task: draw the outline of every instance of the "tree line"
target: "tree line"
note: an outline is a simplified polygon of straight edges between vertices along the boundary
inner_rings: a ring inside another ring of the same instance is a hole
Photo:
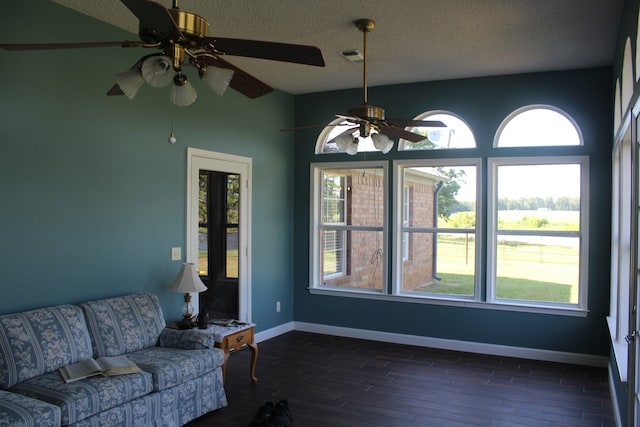
[[[498,199],[498,210],[538,210],[561,211],[580,211],[580,202],[579,198],[562,197],[556,198],[546,197],[548,198],[532,197],[528,198],[522,197],[517,199],[501,198]],[[445,213],[451,214],[460,212],[475,211],[474,202],[460,201],[454,201],[453,203],[449,200],[445,206],[451,208]]]
[[[580,211],[580,198],[560,197],[556,198],[548,197],[544,198],[538,197],[532,197],[528,198],[522,197],[517,199],[512,199],[502,198],[498,199],[498,210],[549,210],[553,211],[557,210],[562,211]]]

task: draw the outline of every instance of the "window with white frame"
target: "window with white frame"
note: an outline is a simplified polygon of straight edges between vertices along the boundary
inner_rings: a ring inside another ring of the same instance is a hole
[[[311,279],[312,287],[380,292],[385,289],[386,203],[386,163],[382,162],[334,163],[312,164],[313,197],[312,208],[313,213],[311,263]]]
[[[409,258],[404,257],[396,265],[398,272],[395,293],[420,297],[429,296],[474,299],[477,294],[477,255],[476,246],[479,224],[476,220],[479,204],[477,200],[480,165],[480,159],[424,159],[426,160],[396,161],[396,184],[404,190],[395,192],[401,195],[402,217],[406,219],[410,212],[410,221],[404,221],[396,234],[402,236],[403,251],[414,255]]]
[[[588,158],[584,156],[555,156],[551,157],[505,157],[488,159],[487,278],[487,300],[492,302],[583,309],[587,308],[588,202]],[[515,110],[501,123],[494,140],[494,147],[502,149],[514,147],[582,146],[582,134],[571,117],[556,107],[545,105],[530,105]]]
[[[502,123],[496,135],[494,142],[494,147],[541,147],[582,145],[582,138],[579,128],[570,116],[558,108],[547,105],[530,105],[518,109],[511,113]]]
[[[398,145],[398,151],[448,149],[475,148],[476,144],[474,136],[471,130],[464,120],[451,112],[439,110],[423,113],[415,118],[416,120],[441,121],[446,127],[421,127],[407,128],[406,130],[426,136],[424,140],[417,142],[412,142],[400,139]]]
[[[631,134],[630,129],[618,144],[614,147],[612,163],[612,209],[611,254],[610,309],[608,321],[614,352],[616,356],[618,369],[622,380],[626,382],[627,372],[627,357],[628,347],[625,338],[629,331],[629,309],[630,289],[629,284],[631,280],[631,226],[633,209],[631,204],[632,196],[632,153]]]
[[[493,302],[553,306],[572,308],[586,308],[586,269],[588,246],[586,232],[588,218],[587,214],[588,160],[585,156],[543,158],[534,157],[518,158],[489,158],[488,163],[488,252],[487,299]]]
[[[445,157],[394,160],[391,180],[393,213],[388,221],[385,211],[386,201],[387,162],[312,163],[311,289],[330,292],[348,291],[349,297],[372,292],[393,299],[471,306],[491,304],[509,309],[581,315],[587,310],[589,158],[570,146],[583,146],[582,134],[573,119],[557,107],[533,105],[514,110],[497,129],[492,150],[495,156],[469,158],[459,154],[459,148],[475,148],[473,135],[461,118],[447,112],[427,113],[419,117],[432,120],[439,119],[456,130],[451,135],[468,135],[459,140],[408,148],[407,142],[400,141],[399,150],[450,149]],[[344,201],[344,218],[330,223],[322,211],[330,197]],[[342,232],[342,267],[337,268],[339,257],[325,241]],[[347,188],[344,196],[331,196],[324,184],[328,179],[334,186]],[[549,156],[550,147],[565,146],[561,155]],[[387,276],[393,281],[388,287],[384,281]],[[513,151],[513,147],[528,147],[524,150]],[[387,223],[392,238],[387,237]]]

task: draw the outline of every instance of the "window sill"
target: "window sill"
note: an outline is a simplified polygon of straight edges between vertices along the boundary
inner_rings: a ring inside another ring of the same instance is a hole
[[[555,307],[511,304],[500,302],[484,302],[472,300],[458,300],[446,298],[428,297],[421,297],[401,295],[395,295],[381,294],[379,291],[375,292],[363,290],[342,290],[311,288],[307,288],[311,294],[355,298],[370,299],[400,302],[451,306],[455,307],[459,307],[521,312],[568,316],[581,317],[586,317],[590,311],[585,309],[575,308]]]
[[[608,327],[610,334],[611,341],[614,352],[616,364],[621,382],[627,382],[627,375],[628,365],[627,361],[628,357],[628,345],[623,341],[617,340],[615,334],[615,325],[616,319],[615,319],[607,315],[607,321]]]

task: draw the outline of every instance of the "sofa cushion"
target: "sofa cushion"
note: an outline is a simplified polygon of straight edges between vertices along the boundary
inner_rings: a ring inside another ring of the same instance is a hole
[[[63,366],[91,357],[92,352],[90,338],[83,314],[79,307],[70,305],[62,305],[18,313],[0,316],[0,388],[6,389],[20,382],[45,373],[51,372]]]
[[[142,369],[153,374],[153,381],[154,391],[160,391],[188,381],[218,368],[224,360],[224,352],[220,349],[186,350],[163,347],[151,347],[136,352],[127,354],[128,358],[133,361]]]
[[[161,332],[165,326],[164,316],[157,297],[152,294],[134,294],[113,298],[86,302],[81,304],[86,316],[88,327],[91,334],[91,341],[93,345],[94,357],[113,356],[124,354],[155,345]]]
[[[40,427],[59,427],[61,423],[60,409],[54,405],[18,394],[0,390],[0,426],[25,427],[37,426]]]
[[[152,392],[152,376],[148,372],[111,376],[95,376],[66,384],[58,372],[53,372],[27,380],[12,387],[10,391],[22,394],[54,405],[60,408],[62,425],[68,425],[123,404]]]

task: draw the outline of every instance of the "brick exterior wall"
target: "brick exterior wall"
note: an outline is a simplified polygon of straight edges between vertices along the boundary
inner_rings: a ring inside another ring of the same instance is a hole
[[[403,262],[403,291],[409,291],[433,281],[433,233],[409,233],[409,247],[407,258]],[[405,187],[408,187],[409,201],[409,227],[431,227],[435,226],[433,217],[434,206],[435,187],[432,182],[424,183],[405,180]]]
[[[383,232],[374,231],[347,231],[346,275],[324,280],[324,285],[374,289],[382,289],[383,279],[383,263],[387,256],[384,252]],[[362,226],[383,226],[384,198],[383,177],[375,173],[365,172],[361,170],[332,170],[331,173],[347,176],[347,224]],[[403,290],[410,290],[433,281],[433,233],[410,233],[408,258],[403,264]],[[434,197],[435,191],[434,180],[421,177],[415,180],[408,173],[405,185],[409,187],[409,225],[417,227],[433,227]]]

